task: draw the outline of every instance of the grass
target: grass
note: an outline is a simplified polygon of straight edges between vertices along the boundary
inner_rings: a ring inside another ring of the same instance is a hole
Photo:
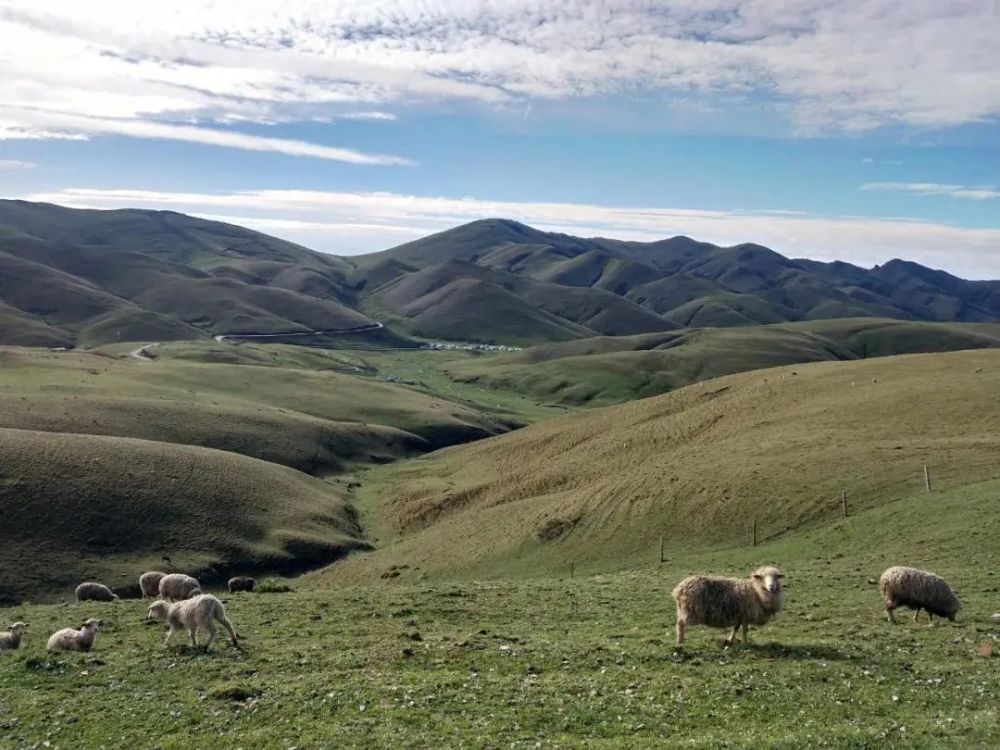
[[[158,565],[161,554],[217,578],[233,567],[285,570],[326,563],[361,542],[347,506],[352,470],[509,429],[516,420],[369,377],[321,369],[318,353],[286,346],[268,366],[193,362],[161,355],[154,363],[84,352],[53,353],[11,348],[0,349],[0,516],[0,599],[65,591],[84,578],[99,578],[114,586],[134,584],[134,567]],[[265,355],[271,348],[213,344],[204,347]],[[201,351],[197,344],[178,344],[180,352]],[[308,474],[332,478],[322,483]]]
[[[753,747],[758,748],[995,747],[1000,741],[998,658],[977,656],[976,648],[1000,640],[1000,624],[990,619],[998,590],[995,500],[1000,482],[903,500],[761,546],[686,552],[621,573],[458,582],[425,581],[411,571],[378,586],[330,587],[321,576],[308,576],[283,596],[222,595],[246,647],[240,652],[221,645],[206,654],[162,647],[162,626],[144,626],[145,604],[129,599],[113,605],[21,606],[3,611],[4,620],[26,620],[33,631],[20,652],[0,653],[0,747],[160,747],[164,748],[339,747]],[[751,647],[720,648],[722,632],[693,628],[683,651],[674,649],[671,585],[691,571],[742,573],[761,560],[780,563],[787,576],[786,608],[772,624],[752,632]],[[873,581],[890,563],[905,562],[929,566],[947,576],[966,603],[957,623],[887,625]],[[50,656],[41,650],[48,633],[93,615],[107,622],[93,653]]]
[[[756,369],[808,362],[848,360],[908,353],[935,352],[1000,346],[1000,326],[991,324],[931,323],[859,318],[732,328],[685,329],[637,336],[603,337],[537,346],[492,360],[456,362],[447,369],[456,380],[532,396],[540,400],[570,406],[602,406],[658,395],[703,380]]]
[[[359,351],[348,348],[326,349],[277,344],[241,344],[237,346],[200,341],[162,344],[152,351],[160,359],[219,364],[239,364],[346,373],[371,381],[385,382],[388,377],[399,387],[458,404],[501,419],[519,423],[530,423],[564,413],[567,408],[543,403],[540,399],[511,390],[497,389],[476,383],[457,380],[448,373],[454,367],[466,362],[487,369],[500,355],[475,351],[455,350],[396,349]],[[118,346],[117,353],[123,353],[123,348]]]
[[[465,577],[543,575],[575,562],[590,572],[629,567],[648,556],[662,534],[670,547],[743,544],[755,518],[762,540],[828,522],[839,514],[842,490],[856,511],[912,494],[923,485],[923,466],[929,466],[936,487],[945,488],[997,477],[997,429],[992,406],[1000,386],[1000,350],[981,350],[803,365],[745,373],[694,385],[664,396],[555,418],[499,437],[444,450],[401,464],[367,470],[353,496],[369,538],[380,550],[374,557],[357,556],[327,571],[332,581],[377,580],[391,565],[417,566],[432,577],[459,574]],[[554,538],[541,534],[554,521],[565,522],[566,531]]]

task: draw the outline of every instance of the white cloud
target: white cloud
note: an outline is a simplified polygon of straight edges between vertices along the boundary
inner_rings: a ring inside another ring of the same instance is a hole
[[[108,133],[150,139],[169,139],[255,151],[263,151],[361,164],[379,165],[408,164],[413,163],[400,157],[365,153],[347,149],[331,147],[295,140],[250,135],[231,131],[134,119],[113,119],[47,112],[25,109],[21,114],[24,121],[30,125],[36,120],[41,124],[58,128],[62,132]],[[13,111],[0,105],[0,116],[8,116]]]
[[[31,169],[37,166],[35,163],[21,160],[16,160],[0,159],[0,171],[9,170],[7,171]]]
[[[552,231],[635,240],[653,240],[680,234],[725,245],[751,241],[767,245],[785,254],[824,260],[843,260],[867,266],[901,257],[972,278],[1000,278],[1000,228],[967,228],[925,221],[847,216],[822,216],[770,211],[713,211],[678,208],[609,206],[573,203],[496,201],[468,198],[429,197],[388,193],[357,193],[290,190],[261,190],[227,193],[193,193],[75,188],[24,196],[28,199],[89,208],[135,207],[177,210],[247,225],[329,252],[346,253],[379,250],[406,240],[480,218],[507,217]]]
[[[71,3],[60,0],[5,0],[0,16],[0,104],[100,118],[253,120],[263,122],[349,117],[353,107],[457,99],[496,105],[523,105],[523,101],[652,91],[672,100],[697,104],[697,95],[725,93],[763,97],[801,129],[858,131],[894,123],[939,127],[986,120],[1000,114],[1000,82],[996,41],[1000,34],[1000,19],[995,0],[868,0],[608,0],[604,2],[512,0],[341,0],[337,2],[245,0],[237,5],[216,0],[139,3],[123,0]],[[61,132],[41,127],[35,119],[33,133]]]
[[[908,193],[924,196],[939,195],[976,200],[984,200],[1000,198],[1000,189],[990,186],[967,186],[950,184],[905,182],[873,182],[862,185],[861,190],[878,191],[892,191]]]

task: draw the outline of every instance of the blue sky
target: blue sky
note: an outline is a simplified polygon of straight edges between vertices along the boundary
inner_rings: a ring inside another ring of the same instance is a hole
[[[66,3],[5,0],[0,15],[0,195],[95,208],[140,207],[176,210],[241,223],[329,252],[352,253],[377,250],[472,219],[500,215],[557,231],[640,240],[682,234],[721,243],[760,242],[786,254],[870,265],[902,256],[969,277],[1000,277],[1000,12],[995,1],[925,2],[782,0],[685,0],[681,2],[452,2],[224,3]]]

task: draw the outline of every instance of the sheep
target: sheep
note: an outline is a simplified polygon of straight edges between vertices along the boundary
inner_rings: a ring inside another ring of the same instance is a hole
[[[51,636],[47,644],[47,650],[52,651],[77,651],[88,652],[93,648],[99,628],[103,624],[99,619],[90,618],[83,623],[79,629],[67,628],[58,631]]]
[[[161,580],[167,574],[157,571],[149,571],[142,574],[139,578],[139,584],[143,599],[147,597],[154,599],[158,596],[159,590],[159,584]]]
[[[78,585],[75,591],[77,602],[88,601],[114,602],[120,598],[103,584],[95,582],[85,582]]]
[[[221,623],[228,632],[233,646],[239,649],[238,636],[232,624],[226,615],[225,608],[221,601],[211,594],[200,594],[192,598],[172,604],[164,601],[156,601],[148,609],[148,619],[164,621],[170,626],[163,646],[169,646],[172,635],[184,629],[188,631],[192,649],[197,647],[197,633],[199,628],[207,629],[209,633],[208,641],[203,646],[207,650],[213,641],[216,633],[215,622]]]
[[[184,574],[175,573],[166,575],[160,579],[158,590],[160,599],[175,601],[188,599],[202,593],[199,582],[194,578]]]
[[[930,619],[934,614],[954,621],[956,615],[963,605],[945,580],[931,572],[904,566],[893,566],[883,572],[879,580],[879,589],[883,599],[888,621],[893,624],[897,623],[892,613],[897,607],[904,606],[914,609],[913,621],[916,622],[921,609],[926,610]]]
[[[704,625],[720,628],[733,628],[725,643],[732,645],[735,641],[738,631],[742,627],[744,644],[748,644],[748,625],[765,625],[783,606],[782,580],[783,575],[775,566],[766,566],[755,569],[748,579],[727,578],[695,575],[685,578],[671,592],[677,606],[676,641],[678,646],[683,645],[686,625]]]
[[[257,584],[254,578],[243,576],[236,576],[228,580],[228,591],[231,593],[242,591],[252,592],[256,591]]]
[[[9,650],[15,650],[19,648],[24,632],[28,626],[22,622],[15,622],[10,626],[8,631],[0,632],[0,651]]]

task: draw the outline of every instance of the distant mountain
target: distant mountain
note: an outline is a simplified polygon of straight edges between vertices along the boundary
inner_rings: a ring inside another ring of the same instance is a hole
[[[790,259],[757,244],[721,247],[680,236],[646,244],[545,232],[503,218],[477,221],[375,254],[346,258],[325,254],[244,228],[170,212],[138,210],[93,211],[20,201],[0,201],[0,343],[44,346],[91,345],[115,341],[188,339],[228,333],[264,333],[352,328],[381,323],[422,337],[497,343],[530,344],[599,336],[621,336],[693,327],[728,327],[850,317],[872,317],[928,321],[990,322],[1000,319],[1000,282],[965,280],[898,259],[869,270],[848,264]]]
[[[348,328],[374,324],[372,320],[353,309],[354,298],[345,276],[352,270],[344,260],[236,226],[198,219],[172,212],[131,210],[93,211],[19,201],[0,201],[0,343],[51,346],[104,343],[109,341],[192,339],[220,333],[297,331]]]
[[[750,243],[725,248],[679,236],[647,244],[543,232],[514,221],[491,219],[473,222],[375,254],[349,259],[356,269],[353,277],[363,310],[376,310],[421,335],[488,341],[518,341],[559,340],[580,337],[580,326],[594,335],[619,335],[689,327],[726,327],[851,317],[872,317],[927,321],[990,322],[1000,319],[1000,281],[968,281],[900,259],[869,270],[841,262],[828,263],[789,259],[770,249]]]

